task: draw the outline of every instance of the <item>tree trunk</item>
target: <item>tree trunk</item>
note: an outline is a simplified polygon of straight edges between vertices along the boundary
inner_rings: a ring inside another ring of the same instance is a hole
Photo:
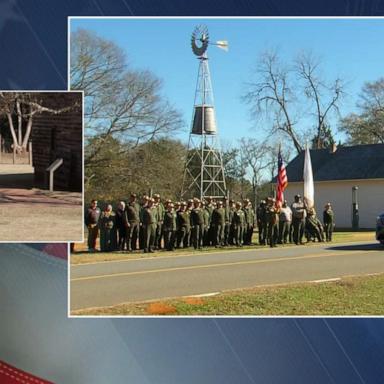
[[[26,130],[22,144],[23,149],[24,148],[27,148],[28,143],[32,128],[33,120],[32,114],[28,119],[28,121],[27,125]]]
[[[17,98],[16,103],[17,118],[18,124],[18,146],[20,147],[22,144],[22,116],[21,111],[20,102]]]
[[[10,129],[13,141],[14,150],[17,150],[18,148],[18,143],[16,134],[12,118],[12,114],[9,112],[6,113],[8,120]]]

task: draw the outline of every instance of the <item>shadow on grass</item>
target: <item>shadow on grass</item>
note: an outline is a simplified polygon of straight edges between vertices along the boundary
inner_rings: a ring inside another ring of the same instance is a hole
[[[384,250],[384,246],[378,243],[373,243],[369,244],[358,244],[354,245],[338,246],[332,246],[327,248],[328,250],[345,251],[371,251]]]

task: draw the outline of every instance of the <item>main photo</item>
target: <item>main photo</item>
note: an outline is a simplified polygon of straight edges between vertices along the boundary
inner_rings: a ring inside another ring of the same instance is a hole
[[[75,316],[240,315],[378,315],[383,314],[384,274],[383,252],[384,232],[384,79],[381,66],[384,58],[378,47],[384,28],[382,19],[316,19],[124,18],[70,18],[70,56],[69,81],[71,90],[84,90],[85,146],[85,201],[84,226],[86,242],[72,244],[70,263],[70,314]]]

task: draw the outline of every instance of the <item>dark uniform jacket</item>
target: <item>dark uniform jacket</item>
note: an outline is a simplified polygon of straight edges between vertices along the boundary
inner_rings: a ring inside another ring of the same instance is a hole
[[[265,222],[266,218],[265,217],[265,206],[261,205],[259,205],[256,212],[258,224],[259,223]]]
[[[87,211],[85,218],[85,223],[88,227],[90,225],[94,225],[98,224],[100,218],[101,212],[100,208],[96,207],[95,209],[89,208]]]
[[[326,224],[332,224],[334,221],[334,213],[332,209],[326,209],[328,210],[324,210],[323,215],[323,223]]]
[[[124,228],[126,224],[125,214],[126,215],[125,210],[118,208],[116,211],[116,227],[119,228]]]
[[[224,225],[225,223],[225,212],[224,208],[217,208],[213,210],[211,220],[211,224],[215,226],[218,225]]]
[[[265,212],[265,214],[266,222],[270,224],[274,224],[278,223],[279,219],[278,209],[274,206],[267,206]]]
[[[194,226],[199,225],[204,225],[204,214],[203,209],[199,208],[193,208],[190,215],[191,219],[191,225]]]
[[[178,228],[185,227],[188,229],[190,228],[190,215],[188,210],[184,210],[186,211],[178,211],[177,214],[177,226]]]
[[[139,223],[140,219],[140,206],[138,203],[132,202],[134,203],[129,203],[126,208],[127,219],[129,223]]]
[[[235,210],[233,216],[232,223],[234,227],[244,227],[245,223],[245,215],[243,210],[241,209],[237,210]]]
[[[102,212],[101,216],[100,217],[99,225],[101,229],[111,229],[115,227],[116,217],[115,212],[111,211],[112,212]]]
[[[153,207],[151,208],[147,206],[142,208],[142,222],[144,226],[146,226],[157,223],[157,217],[156,208]]]
[[[164,215],[164,219],[163,226],[164,231],[175,231],[176,229],[176,219],[177,215],[176,212],[172,211],[173,212],[167,211],[166,211]]]

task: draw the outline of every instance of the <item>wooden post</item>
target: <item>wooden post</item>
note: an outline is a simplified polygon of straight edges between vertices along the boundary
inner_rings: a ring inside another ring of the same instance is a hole
[[[16,149],[14,145],[13,152],[13,164],[17,163],[16,162]]]
[[[29,150],[29,165],[33,166],[32,165],[32,143],[30,140],[28,146],[29,147],[28,152]]]
[[[63,163],[63,159],[61,158],[57,158],[46,170],[47,174],[48,172],[49,182],[49,188],[50,192],[53,192],[54,188],[54,173]]]

